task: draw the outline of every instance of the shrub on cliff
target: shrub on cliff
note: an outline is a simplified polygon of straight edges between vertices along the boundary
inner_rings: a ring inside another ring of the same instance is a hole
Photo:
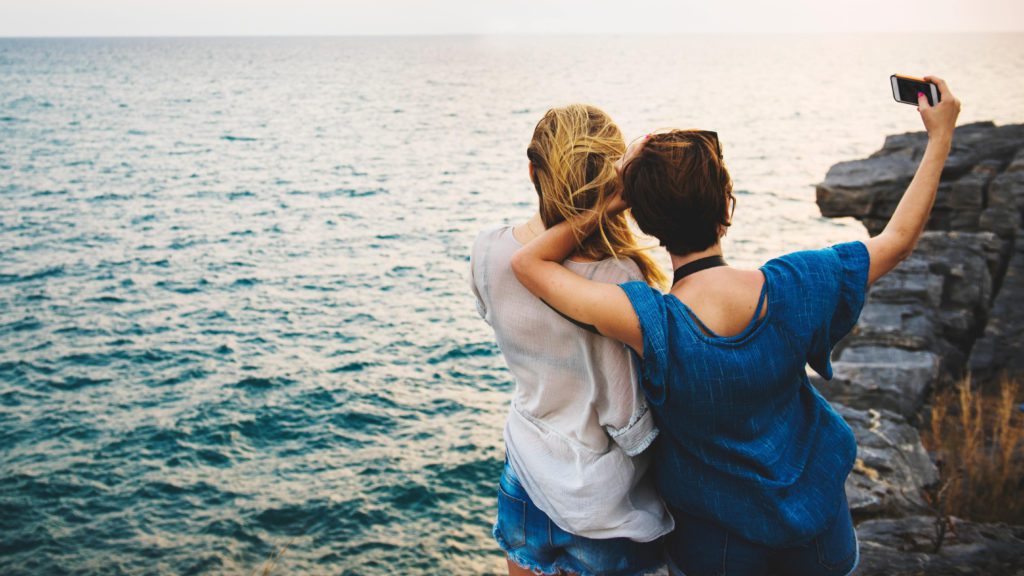
[[[1024,523],[1024,417],[1019,408],[1021,386],[1018,380],[1002,377],[994,394],[983,394],[973,388],[969,378],[962,381],[953,389],[936,394],[932,408],[929,429],[924,431],[923,441],[936,460],[940,470],[941,481],[929,497],[941,517],[954,516],[979,521],[1002,521],[1017,524]]]

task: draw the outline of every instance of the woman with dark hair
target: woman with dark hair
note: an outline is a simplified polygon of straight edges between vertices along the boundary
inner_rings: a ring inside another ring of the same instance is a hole
[[[921,163],[885,230],[869,240],[783,255],[752,271],[733,268],[724,263],[720,240],[731,221],[735,200],[716,134],[684,129],[651,135],[629,147],[620,166],[624,192],[610,210],[624,210],[628,205],[641,230],[656,237],[670,254],[676,273],[668,295],[636,281],[613,286],[585,279],[559,264],[574,246],[573,229],[589,230],[586,218],[553,227],[514,255],[511,268],[525,287],[564,314],[630,346],[642,359],[643,385],[661,435],[655,446],[655,474],[658,487],[676,519],[677,529],[665,539],[671,571],[688,575],[729,574],[845,575],[854,569],[860,556],[843,486],[857,453],[853,432],[807,380],[806,365],[830,379],[830,350],[856,324],[868,286],[910,255],[928,219],[961,105],[941,79],[929,77],[941,90],[941,101],[933,107],[919,94],[919,111],[929,138]]]

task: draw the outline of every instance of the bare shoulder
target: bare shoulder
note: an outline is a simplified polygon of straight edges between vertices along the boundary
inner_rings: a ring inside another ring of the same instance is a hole
[[[718,335],[731,336],[743,330],[751,320],[758,304],[765,281],[765,275],[759,270],[747,270],[723,267],[708,270],[697,274],[683,282],[672,291],[701,321]],[[761,308],[760,317],[764,316],[768,310]]]
[[[754,308],[765,282],[765,275],[759,270],[729,269],[721,269],[722,278],[715,281],[712,293],[720,306],[725,306],[734,310],[738,308],[742,310]]]
[[[764,275],[762,271],[755,269],[744,269],[727,267],[720,270],[730,275],[733,281],[740,283],[747,287],[756,286],[760,288],[764,280]]]

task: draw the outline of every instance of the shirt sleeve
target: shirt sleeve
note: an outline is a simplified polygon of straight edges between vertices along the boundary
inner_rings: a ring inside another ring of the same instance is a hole
[[[480,317],[487,321],[486,308],[475,281],[475,277],[471,264],[470,269],[469,285],[474,296],[474,298],[476,309]]]
[[[651,445],[659,433],[652,415],[642,394],[637,390],[637,397],[634,405],[634,409],[630,419],[626,426],[619,428],[605,425],[605,430],[616,444],[629,456],[637,456]]]
[[[484,233],[481,233],[475,241],[470,253],[469,274],[469,285],[474,298],[477,312],[486,322],[490,323],[487,317],[487,310],[476,281],[476,266],[480,264],[479,259],[476,253],[479,245],[481,244],[481,239]]]
[[[604,427],[610,438],[629,456],[637,456],[647,449],[654,441],[659,432],[648,406],[642,386],[641,366],[638,358],[626,345],[621,344],[622,353],[628,364],[627,382],[622,382],[617,393],[611,393],[602,404],[605,404],[599,412]],[[635,263],[628,259],[606,261],[605,269],[600,272],[604,280],[617,283],[638,281],[642,280],[641,272]]]
[[[808,365],[827,380],[832,378],[831,354],[833,347],[853,329],[865,304],[870,257],[866,247],[862,242],[851,242],[836,245],[820,251],[820,263],[828,269],[821,276],[830,280],[827,284],[817,288],[827,293],[820,294],[831,305],[824,308],[822,322],[815,328],[808,356]]]
[[[643,338],[643,356],[641,364],[642,384],[649,403],[660,406],[665,401],[665,377],[668,367],[667,332],[667,315],[663,294],[643,282],[627,282],[620,285],[629,299],[638,318]]]

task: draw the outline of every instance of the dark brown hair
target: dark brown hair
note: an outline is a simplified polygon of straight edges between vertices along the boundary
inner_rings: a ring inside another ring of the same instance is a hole
[[[624,186],[623,197],[642,231],[656,238],[672,254],[683,255],[704,250],[714,245],[731,223],[735,200],[732,191],[732,182],[721,155],[721,150],[716,133],[696,130],[674,130],[669,132],[651,135],[632,159],[623,167],[622,176]]]

